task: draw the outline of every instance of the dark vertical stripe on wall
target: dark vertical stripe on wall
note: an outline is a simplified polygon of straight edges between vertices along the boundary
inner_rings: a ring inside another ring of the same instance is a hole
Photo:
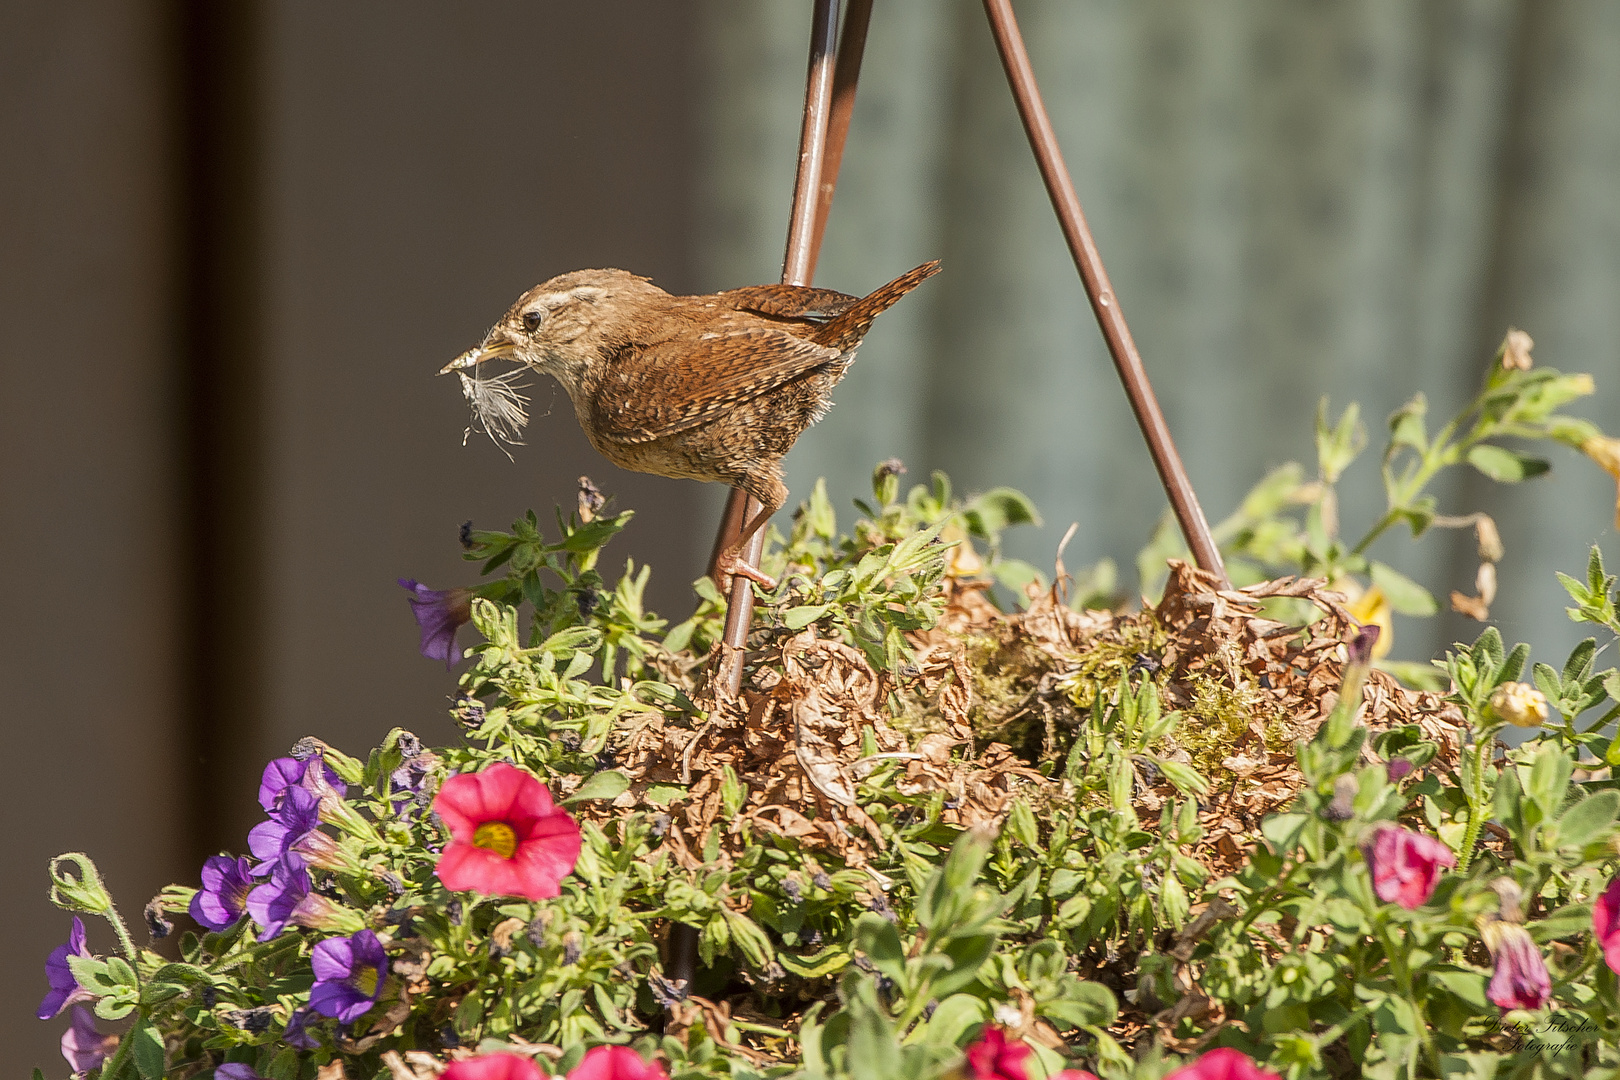
[[[263,720],[265,673],[256,642],[263,559],[262,359],[257,279],[261,251],[257,223],[260,194],[260,5],[238,0],[175,0],[176,63],[175,67],[178,273],[176,333],[182,455],[178,474],[184,478],[185,667],[188,786],[190,845],[197,858],[233,845],[232,824],[216,809],[228,803],[221,796],[250,782],[251,763],[231,748],[246,745]]]

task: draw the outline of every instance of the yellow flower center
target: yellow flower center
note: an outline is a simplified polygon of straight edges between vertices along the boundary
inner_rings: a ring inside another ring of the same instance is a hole
[[[472,842],[475,846],[493,851],[502,857],[509,859],[513,856],[517,845],[515,831],[505,822],[487,822],[478,826],[473,836]]]
[[[354,987],[367,997],[376,997],[379,980],[379,969],[368,965],[353,977]]]

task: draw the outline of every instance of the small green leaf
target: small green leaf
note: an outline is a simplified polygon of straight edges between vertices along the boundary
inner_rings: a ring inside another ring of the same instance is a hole
[[[961,937],[954,937],[945,944],[943,951],[954,962],[951,969],[935,976],[930,988],[935,995],[947,995],[965,989],[976,980],[980,969],[995,950],[998,940],[994,933]]]
[[[1274,814],[1263,820],[1261,826],[1262,835],[1279,855],[1285,855],[1292,851],[1310,818],[1307,814],[1294,813],[1290,814]]]
[[[905,985],[905,952],[896,927],[882,916],[869,912],[862,915],[855,927],[854,944],[868,959],[877,970],[900,985]]]
[[[1164,775],[1181,794],[1203,795],[1209,788],[1209,782],[1193,767],[1184,763],[1154,756],[1153,760]]]
[[[1024,524],[1041,525],[1041,518],[1032,501],[1022,493],[1010,487],[997,487],[971,499],[962,510],[970,532],[984,539],[995,540],[1001,531],[1011,525]]]
[[[1359,405],[1353,402],[1345,409],[1336,425],[1330,427],[1328,423],[1328,400],[1325,396],[1319,403],[1316,430],[1316,445],[1320,472],[1323,480],[1332,485],[1366,445],[1366,431],[1359,418]]]
[[[1591,930],[1593,921],[1592,903],[1579,903],[1567,905],[1552,912],[1545,917],[1527,925],[1526,929],[1533,939],[1542,943],[1568,937]]]
[[[1434,597],[1424,587],[1385,564],[1373,561],[1370,565],[1370,573],[1373,581],[1384,593],[1393,609],[1400,614],[1417,617],[1427,617],[1436,614],[1439,609]]]
[[[843,947],[834,945],[809,956],[800,957],[784,951],[777,952],[776,957],[779,963],[790,973],[806,979],[823,977],[838,972],[849,965],[850,957]]]
[[[861,1002],[859,1006],[852,1006],[851,1013],[847,1066],[851,1080],[890,1080],[904,1074],[899,1043],[890,1025],[875,1003]]]
[[[1418,393],[1405,405],[1390,416],[1389,423],[1392,446],[1408,446],[1421,453],[1425,451],[1428,445],[1424,419],[1427,409],[1426,397],[1422,393]]]
[[[561,802],[565,805],[592,800],[610,800],[616,798],[630,787],[630,780],[621,772],[610,770],[596,772],[586,780],[576,792]]]
[[[1490,444],[1480,443],[1471,448],[1467,456],[1468,462],[1487,477],[1502,483],[1514,483],[1546,473],[1550,468],[1549,463],[1543,460],[1521,456],[1504,448]]]
[[[1013,802],[1006,824],[1008,832],[1017,840],[1032,850],[1039,850],[1039,833],[1034,815],[1027,801],[1018,799]]]
[[[679,785],[654,783],[649,785],[646,794],[647,801],[657,806],[666,806],[672,802],[685,798],[688,793],[687,788]]]
[[[771,962],[774,952],[769,938],[761,928],[747,916],[722,905],[720,910],[729,925],[731,941],[741,952],[750,965],[757,970],[762,969]]]
[[[990,1017],[989,1003],[981,998],[966,993],[949,995],[942,1000],[926,1022],[926,1031],[923,1037],[927,1042],[935,1045],[953,1047],[972,1025],[987,1021]]]
[[[1558,844],[1567,847],[1582,847],[1612,827],[1620,811],[1620,791],[1611,789],[1598,792],[1578,802],[1558,819]]]
[[[131,1039],[133,1055],[139,1075],[145,1080],[163,1080],[166,1068],[166,1057],[163,1039],[154,1026],[143,1022],[132,1029],[127,1037]]]
[[[783,624],[788,628],[795,631],[801,630],[817,621],[834,609],[837,605],[833,603],[807,605],[788,609],[782,616]]]

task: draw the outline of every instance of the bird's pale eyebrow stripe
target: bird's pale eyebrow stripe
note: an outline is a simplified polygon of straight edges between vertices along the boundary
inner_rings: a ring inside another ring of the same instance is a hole
[[[599,287],[586,285],[562,292],[548,294],[541,299],[542,304],[548,308],[555,308],[576,299],[585,300],[593,300],[603,294],[603,290]]]

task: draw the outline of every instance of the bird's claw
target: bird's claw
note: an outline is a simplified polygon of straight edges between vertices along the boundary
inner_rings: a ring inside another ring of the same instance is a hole
[[[736,576],[740,576],[757,583],[768,591],[776,591],[778,582],[744,560],[738,551],[732,549],[725,552],[717,559],[715,567],[721,579],[722,593],[729,596]]]

